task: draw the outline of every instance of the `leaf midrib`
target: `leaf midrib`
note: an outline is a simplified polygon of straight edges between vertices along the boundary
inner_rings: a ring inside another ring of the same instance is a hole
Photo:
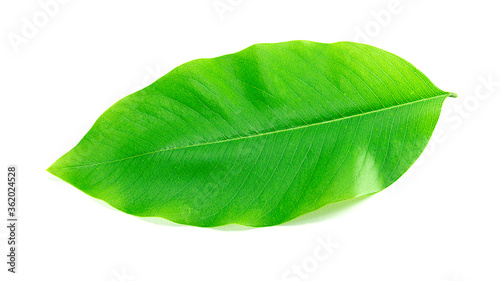
[[[88,167],[112,163],[126,160],[157,153],[161,152],[195,147],[222,143],[240,140],[250,138],[259,137],[267,135],[300,129],[327,124],[343,120],[363,116],[397,108],[405,106],[438,98],[450,96],[453,93],[445,92],[446,93],[437,96],[421,99],[388,107],[342,117],[336,119],[319,122],[295,127],[257,134],[250,135],[217,141],[202,143],[194,144],[185,146],[173,147],[158,150],[139,154],[119,159],[85,165],[57,168],[52,168],[52,170],[58,170],[67,169]]]

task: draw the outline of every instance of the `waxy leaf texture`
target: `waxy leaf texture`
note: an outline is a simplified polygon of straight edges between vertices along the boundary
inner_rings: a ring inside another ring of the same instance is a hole
[[[239,52],[215,58],[194,60],[176,68],[149,86],[119,101],[102,114],[80,142],[51,166],[48,171],[93,197],[101,199],[123,212],[142,217],[160,217],[182,224],[210,227],[234,223],[249,226],[269,226],[283,223],[328,204],[377,192],[389,186],[405,173],[424,150],[438,121],[443,101],[454,94],[440,90],[423,74],[408,62],[395,55],[371,46],[349,42],[328,44],[305,41],[292,41],[281,43],[254,45]]]

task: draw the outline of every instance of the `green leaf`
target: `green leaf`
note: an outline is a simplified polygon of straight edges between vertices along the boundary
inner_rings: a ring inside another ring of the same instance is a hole
[[[443,101],[452,94],[441,90],[411,64],[392,54],[369,45],[347,42],[327,44],[304,41],[293,41],[283,43],[254,45],[237,53],[210,59],[195,60],[179,66],[149,86],[117,102],[102,115],[78,144],[47,170],[93,197],[101,199],[123,212],[142,217],[161,217],[182,224],[211,227],[233,223],[251,226],[269,226],[285,222],[330,203],[378,192],[395,182],[416,160],[427,145],[439,116]]]

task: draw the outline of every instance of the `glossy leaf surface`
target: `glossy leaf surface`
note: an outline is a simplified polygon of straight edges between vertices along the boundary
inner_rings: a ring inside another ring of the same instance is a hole
[[[438,119],[443,102],[451,94],[437,88],[415,67],[395,55],[371,46],[348,42],[327,44],[304,41],[254,45],[240,52],[216,58],[191,61],[176,68],[149,86],[117,102],[100,117],[79,144],[53,164],[48,171],[90,195],[103,200],[118,209],[137,216],[160,217],[179,223],[200,226],[216,226],[233,223],[252,226],[266,226],[279,224],[331,203],[377,192],[391,185],[414,163],[427,144]]]

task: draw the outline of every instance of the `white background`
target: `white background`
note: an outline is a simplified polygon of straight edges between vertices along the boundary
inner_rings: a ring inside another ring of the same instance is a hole
[[[2,1],[0,5],[0,81],[1,107],[0,168],[1,172],[0,211],[0,280],[101,280],[105,281],[192,280],[433,280],[439,281],[500,280],[500,132],[500,77],[499,4],[495,1],[366,0],[362,1],[294,1],[234,0],[178,1],[70,0],[50,7],[50,17],[40,4],[50,0]],[[430,144],[417,164],[400,180],[387,189],[366,199],[331,205],[281,226],[253,229],[234,226],[210,229],[182,226],[160,220],[144,220],[116,211],[44,171],[47,167],[76,144],[102,112],[119,99],[145,86],[180,64],[196,58],[211,57],[238,51],[254,43],[294,40],[304,39],[322,42],[355,41],[368,43],[402,56],[426,74],[441,89],[458,93],[459,99],[446,99],[442,115]],[[7,228],[3,227],[6,215],[6,167],[16,163],[19,171],[19,243],[17,275],[7,274],[5,261]],[[330,253],[319,247],[328,240],[338,244]],[[232,6],[228,11],[214,9],[214,4]],[[36,30],[27,30],[27,22],[34,23]],[[291,269],[303,271],[303,275],[290,273]],[[314,252],[321,251],[321,262]]]

